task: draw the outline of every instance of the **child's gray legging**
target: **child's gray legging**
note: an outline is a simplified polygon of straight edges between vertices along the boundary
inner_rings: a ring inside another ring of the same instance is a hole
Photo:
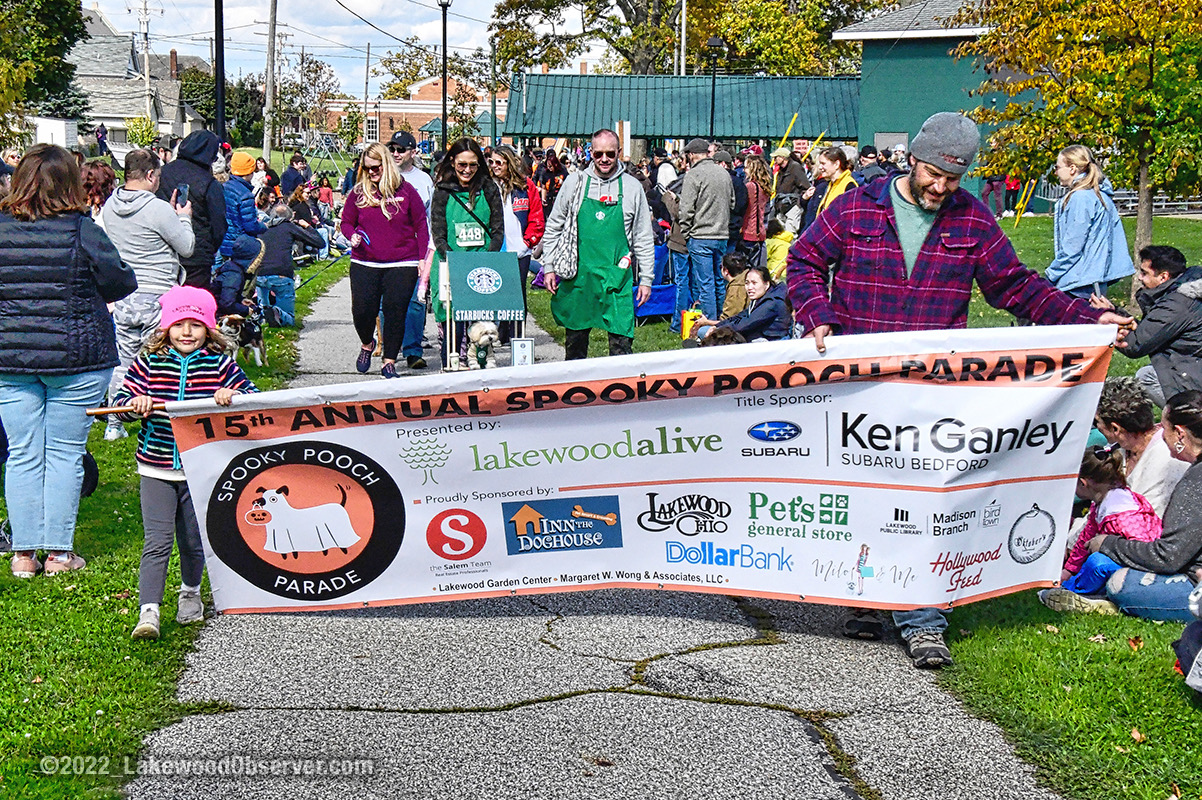
[[[172,481],[140,476],[141,504],[145,534],[139,577],[139,604],[162,604],[167,571],[174,542],[178,539],[182,585],[199,587],[204,567],[204,554],[197,520],[186,480]]]

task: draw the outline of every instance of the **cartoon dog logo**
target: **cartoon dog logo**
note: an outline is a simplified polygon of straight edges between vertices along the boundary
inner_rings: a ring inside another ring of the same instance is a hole
[[[292,507],[288,501],[288,487],[283,485],[275,489],[255,488],[260,497],[253,501],[252,507],[244,517],[250,525],[266,526],[265,550],[280,554],[286,561],[290,552],[295,560],[300,552],[320,552],[326,556],[331,548],[339,548],[344,554],[362,538],[355,532],[346,508],[347,499],[346,488],[338,484],[341,497],[339,502],[303,508]]]

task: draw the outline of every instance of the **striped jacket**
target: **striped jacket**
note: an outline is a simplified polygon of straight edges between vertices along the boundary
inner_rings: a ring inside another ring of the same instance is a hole
[[[130,366],[121,389],[111,401],[115,406],[128,405],[132,398],[146,395],[163,402],[210,398],[221,388],[228,387],[243,393],[259,391],[229,355],[202,348],[182,357],[173,347],[162,353],[142,353]],[[136,457],[139,462],[160,469],[182,469],[168,415],[162,411],[156,411],[144,419],[132,413],[117,415],[125,421],[142,420]]]

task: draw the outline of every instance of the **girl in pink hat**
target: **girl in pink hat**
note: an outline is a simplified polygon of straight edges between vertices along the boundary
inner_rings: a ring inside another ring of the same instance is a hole
[[[155,403],[212,397],[220,405],[230,405],[235,394],[259,391],[226,352],[228,343],[215,326],[216,301],[208,291],[194,287],[176,286],[160,297],[162,312],[160,327],[128,370],[122,388],[113,399],[114,406],[128,405],[133,411],[117,415],[125,421],[142,420],[136,453],[145,536],[139,578],[140,617],[132,637],[140,639],[157,639],[160,631],[160,606],[165,591],[166,573],[175,540],[179,541],[181,582],[176,620],[180,625],[200,621],[205,614],[199,592],[204,560],[198,523],[167,413],[153,408]]]

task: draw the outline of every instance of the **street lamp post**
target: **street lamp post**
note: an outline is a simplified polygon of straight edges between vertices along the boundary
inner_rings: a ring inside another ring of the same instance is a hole
[[[716,84],[716,65],[718,57],[724,47],[724,43],[722,39],[717,36],[711,36],[707,42],[707,48],[709,52],[709,56],[711,68],[711,101],[709,133],[709,140],[714,142],[715,128]]]
[[[442,128],[441,137],[442,149],[445,155],[447,148],[447,83],[448,79],[447,72],[448,61],[447,46],[447,18],[448,10],[451,4],[451,0],[437,0],[442,12],[442,114],[441,118]]]
[[[214,62],[213,66],[215,82],[215,132],[220,142],[226,142],[226,120],[225,97],[226,91],[224,69],[224,39],[223,0],[215,0],[214,7],[215,42],[214,47]]]

